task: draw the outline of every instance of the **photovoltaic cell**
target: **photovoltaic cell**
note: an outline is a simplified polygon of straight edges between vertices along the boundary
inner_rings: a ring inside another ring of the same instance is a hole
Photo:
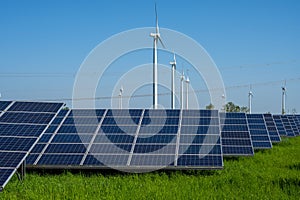
[[[9,109],[8,111],[16,111],[33,112],[39,112],[56,113],[61,108],[63,104],[61,103],[53,103],[35,102],[15,102]]]
[[[281,140],[280,136],[277,129],[273,118],[271,114],[265,114],[263,115],[265,120],[267,129],[269,133],[269,135],[271,142],[280,142]]]
[[[255,153],[254,152],[250,135],[249,130],[247,124],[246,114],[244,113],[219,113],[220,117],[221,128],[222,144],[223,155],[226,156],[245,156],[252,155]]]
[[[272,148],[272,145],[267,128],[265,122],[263,115],[264,114],[247,114],[246,116],[247,118],[249,129],[252,140],[253,148],[256,149],[265,149]]]

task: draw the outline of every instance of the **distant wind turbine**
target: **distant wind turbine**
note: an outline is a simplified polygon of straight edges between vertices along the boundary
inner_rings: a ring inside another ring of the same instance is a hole
[[[123,86],[121,86],[119,94],[119,99],[120,97],[119,102],[119,108],[122,109],[122,98],[123,90]]]
[[[251,115],[252,111],[252,100],[253,94],[251,90],[252,90],[252,86],[250,84],[250,89],[248,94],[249,102],[248,101],[249,105],[248,104],[249,108],[249,112]]]
[[[156,5],[155,3],[155,7],[156,23],[156,31],[155,33],[151,33],[150,36],[153,37],[154,40],[153,45],[153,108],[156,109],[157,109],[158,105],[158,85],[157,64],[157,46],[158,40],[159,40],[163,47],[164,49],[165,47],[161,39],[159,31],[158,20]]]
[[[284,115],[286,113],[285,108],[286,104],[285,106],[286,102],[285,104],[286,100],[286,82],[285,80],[284,85],[282,88],[282,115]]]
[[[172,62],[170,62],[170,64],[172,67],[171,82],[171,87],[172,91],[171,92],[171,108],[174,109],[175,109],[175,80],[176,64],[176,59],[175,54],[174,52],[174,57]]]
[[[186,81],[185,79],[186,85],[186,109],[188,109],[189,103],[189,97],[188,99],[189,95],[189,88],[190,80],[188,75],[188,71],[187,69]]]
[[[184,73],[184,72],[183,70],[180,78],[181,82],[180,90],[181,89],[180,95],[181,99],[181,109],[183,109],[184,99],[183,95],[184,91],[184,86],[183,86],[185,78]]]

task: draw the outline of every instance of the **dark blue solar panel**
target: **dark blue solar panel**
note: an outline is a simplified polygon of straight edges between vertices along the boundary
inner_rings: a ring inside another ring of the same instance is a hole
[[[27,138],[9,137],[0,137],[0,151],[22,151],[27,152],[32,146],[35,143],[36,139],[37,138]]]
[[[286,132],[280,116],[281,115],[273,115],[273,118],[277,129],[280,136],[286,136]]]
[[[194,167],[205,167],[205,166],[209,168],[222,168],[222,157],[220,156],[207,155],[204,157],[199,157],[199,155],[183,155],[178,158],[177,165],[177,166]]]
[[[51,112],[55,113],[61,108],[63,104],[61,103],[53,103],[35,102],[15,102],[9,109],[8,111],[18,111],[35,112]]]
[[[291,125],[293,131],[295,135],[299,135],[299,131],[297,125],[295,121],[295,116],[293,115],[287,115],[287,117]]]
[[[54,143],[89,143],[91,140],[93,136],[94,135],[85,135],[69,134],[56,134],[51,142]]]
[[[69,145],[63,144],[56,144],[50,143],[45,152],[46,153],[85,153],[86,149],[86,146],[83,144],[67,144]]]
[[[176,145],[174,143],[173,145],[171,144],[162,145],[156,144],[148,144],[150,145],[144,144],[136,144],[134,149],[134,153],[141,153],[145,154],[150,153],[156,153],[156,151],[159,151],[160,153],[167,154],[175,154]]]
[[[218,111],[216,110],[183,110],[183,118],[188,117],[199,117],[197,118],[202,117],[218,117]]]
[[[0,124],[0,136],[29,136],[38,137],[46,127],[46,125],[26,125],[8,124]]]
[[[137,127],[133,126],[123,126],[125,127],[119,126],[101,126],[101,129],[99,131],[100,134],[101,132],[107,134],[114,134],[125,133],[126,130],[126,133],[136,133]]]
[[[289,137],[294,137],[295,135],[295,134],[289,121],[286,115],[280,115],[284,128],[286,132],[286,135]]]
[[[27,156],[26,159],[26,165],[33,165],[34,163],[37,159],[39,155],[40,154],[31,154]]]
[[[108,117],[108,116],[112,117],[121,116],[130,117],[137,116],[141,116],[143,110],[141,109],[131,109],[129,110],[125,109],[119,110],[121,109],[109,109],[107,112],[106,116]]]
[[[69,117],[67,118],[66,118],[63,124],[64,125],[76,125],[74,124],[79,125],[97,125],[99,122],[101,120],[95,117],[94,118],[90,117]]]
[[[60,110],[61,111],[57,114],[57,118],[58,117],[62,118],[66,116],[66,114],[70,111],[66,109],[64,109]]]
[[[273,142],[280,142],[281,140],[280,136],[276,127],[275,123],[271,114],[265,114],[263,115],[266,123],[267,129],[269,133],[270,139]]]
[[[39,161],[38,160],[38,165],[79,165],[82,159],[83,155],[72,155],[54,154],[43,154]]]
[[[58,133],[94,133],[96,131],[97,127],[97,125],[89,126],[79,126],[81,125],[73,126],[72,125],[70,126],[64,125],[59,128]]]
[[[0,166],[1,170],[0,176],[3,177],[5,176],[7,179],[0,182],[0,187],[4,187],[9,179],[12,175],[7,176],[1,173],[7,173],[3,170],[9,168],[10,166],[13,170],[9,172],[13,173],[17,169],[26,158],[26,157],[29,152],[33,147],[47,126],[52,120],[56,112],[60,109],[63,104],[61,103],[52,103],[30,102],[14,102],[7,110],[0,118]],[[39,152],[42,150],[42,146],[38,145],[31,151],[35,152]]]
[[[4,186],[7,182],[14,172],[14,169],[1,169],[0,167],[0,189],[3,189]]]
[[[7,107],[8,106],[11,104],[11,101],[0,101],[0,111],[4,111]]]
[[[47,133],[43,134],[41,138],[39,139],[38,143],[45,143],[49,142],[49,141],[52,136],[52,134],[45,134]]]
[[[57,117],[52,121],[51,125],[59,125],[62,121],[64,118],[58,117]]]
[[[56,125],[50,125],[45,132],[46,133],[53,133],[57,130],[58,126]]]
[[[171,142],[171,141],[175,139],[175,143],[176,141],[177,135],[168,135],[159,134],[155,135],[151,136],[153,135],[151,135],[147,137],[138,137],[136,143],[165,143],[167,144]]]
[[[37,153],[41,153],[44,148],[46,145],[47,144],[36,144],[30,153],[34,153],[33,154]]]
[[[0,152],[0,159],[1,167],[5,168],[6,167],[10,167],[15,168],[15,166],[16,166],[20,163],[20,159],[21,160],[25,157],[26,153],[16,152]]]
[[[0,122],[7,123],[21,123],[38,124],[47,124],[51,121],[54,116],[54,114],[42,113],[21,113],[7,112],[3,114],[0,119]]]
[[[103,120],[102,125],[138,125],[140,118],[138,117],[126,117],[128,118],[124,117],[117,117],[115,118],[111,117],[107,117]]]
[[[100,159],[97,158],[93,155],[87,155],[86,159],[85,160],[83,165],[99,166],[103,166],[104,165],[101,161],[100,163]]]
[[[268,130],[267,129],[263,115],[264,114],[248,114],[246,115],[247,119],[249,128],[253,146],[254,149],[259,149],[272,148],[272,144],[270,139]]]
[[[96,139],[95,137],[94,143],[105,143],[110,142],[114,144],[123,143],[121,144],[128,143],[132,143],[134,140],[134,136],[129,135],[125,134],[121,134],[117,135],[115,134],[111,135],[97,134]]]
[[[130,152],[132,147],[132,144],[113,144],[109,143],[107,144],[93,144],[90,149],[90,153],[94,153],[109,154],[115,154],[126,153],[126,154]]]
[[[74,109],[69,113],[68,117],[82,117],[84,116],[93,117],[95,116],[102,117],[105,111],[104,109],[95,109],[97,110],[91,109]]]

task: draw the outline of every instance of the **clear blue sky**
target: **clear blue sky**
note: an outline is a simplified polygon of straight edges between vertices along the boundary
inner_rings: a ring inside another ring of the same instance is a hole
[[[294,0],[258,0],[240,1],[236,0],[218,1],[157,1],[160,26],[181,32],[191,37],[204,47],[213,59],[221,72],[227,90],[227,100],[242,106],[247,106],[248,85],[253,83],[253,111],[279,113],[281,102],[281,87],[283,80],[287,79],[287,108],[290,112],[293,108],[300,112],[300,61],[299,57],[300,53],[300,1]],[[117,33],[134,28],[154,26],[154,1],[118,1],[114,0],[100,1],[17,1],[1,0],[0,6],[0,91],[4,100],[37,99],[51,100],[56,99],[71,99],[73,82],[80,65],[91,50],[102,41]],[[98,96],[110,96],[105,92],[100,92]],[[148,59],[141,62],[151,62],[151,52]],[[205,100],[201,106],[203,107],[210,102]],[[199,83],[199,88],[193,87],[200,90],[204,88]]]

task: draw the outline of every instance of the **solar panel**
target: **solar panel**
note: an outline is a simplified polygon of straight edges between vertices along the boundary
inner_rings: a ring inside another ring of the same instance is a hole
[[[247,114],[247,120],[251,137],[252,139],[253,148],[256,149],[265,149],[272,148],[272,145],[267,128],[265,122],[263,115],[264,114]]]
[[[299,134],[300,132],[300,115],[294,115],[294,119],[298,129]]]
[[[21,165],[25,159],[29,152],[34,146],[39,138],[60,108],[62,107],[63,103],[48,103],[26,102],[22,102],[4,103],[0,103],[2,108],[6,106],[3,104],[10,105],[5,108],[0,117],[0,187],[3,188],[16,171]],[[45,112],[49,111],[50,113]],[[44,106],[43,108],[40,106]]]
[[[271,142],[280,142],[281,140],[280,136],[277,129],[273,118],[271,114],[265,114],[263,115],[266,123],[267,129],[268,130]]]
[[[246,114],[244,113],[220,113],[221,132],[222,140],[222,145],[223,155],[226,156],[243,156],[254,155],[254,152],[250,135],[247,123]]]
[[[295,120],[295,116],[293,115],[287,115],[287,117],[289,121],[293,131],[296,136],[300,134],[299,133],[298,127]]]
[[[277,129],[280,136],[284,136],[288,135],[286,133],[286,131],[282,122],[281,117],[280,115],[273,115],[273,118]]]
[[[4,111],[12,102],[10,101],[0,101],[0,111]]]
[[[290,137],[294,137],[295,135],[294,131],[293,130],[289,120],[286,115],[280,115],[280,117],[282,121],[286,134],[286,136]]]
[[[221,136],[219,120],[219,114],[217,110],[182,110],[182,117],[181,128],[179,136],[179,146],[178,153],[178,158],[175,162],[175,166],[188,167],[211,168],[211,169],[223,167],[223,157],[221,145]]]
[[[82,109],[76,111],[72,110],[68,112],[59,113],[47,130],[45,134],[38,142],[40,146],[36,148],[34,153],[30,154],[27,161],[31,166],[40,167],[62,166],[63,167],[76,167],[80,166],[84,167],[99,168],[108,167],[132,169],[154,169],[167,166],[171,167],[184,168],[188,167],[195,168],[223,168],[223,158],[221,146],[218,111],[192,110],[180,112],[180,110],[162,110],[138,109],[122,110],[118,109],[98,110],[99,111]],[[69,159],[63,158],[70,155]]]

